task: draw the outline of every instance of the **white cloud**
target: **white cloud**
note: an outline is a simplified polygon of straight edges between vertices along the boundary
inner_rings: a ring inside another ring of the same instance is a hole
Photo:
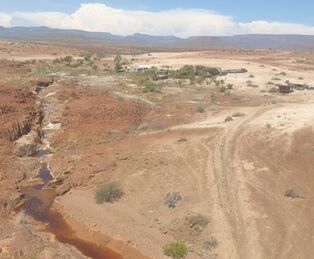
[[[91,31],[109,32],[115,34],[124,35],[128,35],[136,33],[141,33],[155,35],[174,35],[184,37],[195,35],[215,35],[230,34],[236,29],[232,17],[221,15],[209,10],[189,9],[178,9],[158,12],[138,11],[134,11],[112,8],[103,4],[94,3],[96,4],[82,4],[80,8],[75,12],[71,14],[67,14],[54,12],[44,12],[32,13],[18,12],[14,13],[14,17],[22,18],[38,25],[43,25],[55,28],[63,28],[79,29]]]
[[[254,22],[246,23],[239,23],[239,30],[244,32],[246,33],[267,34],[297,34],[314,35],[314,27],[300,24],[284,23],[277,22],[259,21],[252,21]]]
[[[196,36],[205,36],[226,35],[250,33],[263,34],[307,34],[314,35],[314,27],[300,24],[296,24],[262,21],[254,21],[246,23],[236,22],[232,17],[223,15],[210,10],[196,9],[178,9],[156,12],[129,10],[113,8],[104,4],[96,3],[81,4],[80,8],[72,14],[68,14],[59,12],[16,12],[12,14],[0,14],[0,25],[7,26],[12,25],[12,21],[23,21],[29,24],[54,28],[67,29],[77,29],[91,31],[108,32],[120,35],[130,35],[136,33],[141,33],[153,35],[173,35],[181,37]]]
[[[0,13],[0,26],[4,26],[6,27],[10,26],[12,18],[10,15],[4,13]]]

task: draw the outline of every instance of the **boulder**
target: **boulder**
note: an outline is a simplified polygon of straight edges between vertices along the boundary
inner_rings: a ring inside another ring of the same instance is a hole
[[[31,156],[35,154],[37,150],[40,140],[38,135],[37,132],[33,131],[32,131],[28,134],[23,136],[17,140],[16,140],[15,144],[16,143],[14,154],[17,156],[22,157],[27,156]]]

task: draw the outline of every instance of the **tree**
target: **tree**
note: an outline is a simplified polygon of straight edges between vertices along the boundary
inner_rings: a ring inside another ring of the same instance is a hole
[[[73,59],[73,57],[71,56],[66,56],[63,60],[69,65],[72,63]]]
[[[168,243],[164,245],[163,250],[164,254],[174,259],[180,259],[185,258],[185,257],[187,254],[187,248],[185,244],[180,241],[174,241],[169,243]]]
[[[122,62],[122,58],[121,55],[117,54],[114,59],[115,68],[115,72],[119,73],[122,69],[123,68],[121,62]]]

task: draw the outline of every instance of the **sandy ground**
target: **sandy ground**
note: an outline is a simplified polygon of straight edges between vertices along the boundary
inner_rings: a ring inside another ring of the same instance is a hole
[[[249,73],[228,75],[220,78],[234,85],[229,95],[221,93],[212,85],[178,87],[166,86],[161,92],[150,95],[141,93],[126,78],[118,77],[61,76],[55,84],[44,90],[51,108],[49,118],[56,125],[60,123],[60,127],[49,139],[53,153],[49,161],[53,176],[62,178],[65,182],[56,189],[61,194],[56,201],[57,206],[68,220],[85,227],[90,233],[89,237],[97,244],[97,238],[92,235],[97,232],[135,248],[135,254],[124,251],[125,259],[139,259],[136,251],[140,251],[144,258],[164,258],[162,247],[167,241],[182,240],[189,248],[187,259],[210,258],[277,258],[311,258],[314,252],[314,212],[313,208],[314,128],[314,91],[296,91],[288,95],[269,93],[271,80],[275,83],[288,81],[314,85],[313,69],[311,65],[295,61],[303,59],[304,53],[255,51],[219,52],[212,51],[187,53],[153,53],[149,55],[126,56],[136,64],[167,65],[177,68],[185,64],[200,64],[224,68],[247,68]],[[124,194],[120,201],[96,205],[94,195],[97,186],[110,180],[119,180]],[[179,192],[182,197],[175,208],[169,208],[163,204],[168,192]],[[237,112],[242,112],[244,116],[234,117],[227,123],[225,118]],[[286,197],[285,192],[291,188],[297,195],[293,198]],[[205,108],[203,113],[196,112],[200,104]],[[209,99],[213,94],[217,100],[214,105]],[[112,246],[118,251],[123,249],[123,245]],[[251,80],[256,87],[248,86],[247,80]],[[272,80],[275,76],[281,80]]]
[[[185,240],[191,250],[187,258],[307,258],[313,253],[313,234],[308,226],[313,224],[313,212],[311,208],[312,196],[310,189],[313,184],[310,174],[313,167],[313,152],[309,149],[312,144],[307,143],[307,149],[298,150],[305,160],[301,161],[307,168],[299,168],[297,158],[287,164],[287,157],[294,157],[292,146],[297,146],[299,141],[298,132],[307,131],[311,136],[313,124],[313,92],[295,92],[287,96],[276,95],[265,93],[270,87],[266,83],[282,71],[288,73],[281,79],[312,85],[314,77],[310,72],[293,70],[284,66],[280,67],[242,60],[210,59],[194,53],[180,54],[153,54],[146,64],[178,66],[185,64],[201,64],[226,68],[247,68],[249,73],[230,75],[223,77],[227,83],[235,84],[233,94],[245,97],[241,103],[232,103],[222,100],[216,111],[208,110],[203,116],[192,119],[180,121],[170,126],[170,132],[148,132],[139,137],[120,141],[114,145],[94,146],[96,153],[104,152],[105,158],[118,163],[117,167],[108,175],[97,174],[90,186],[95,186],[108,177],[121,181],[125,195],[119,203],[93,206],[94,190],[87,186],[81,189],[72,191],[58,200],[66,213],[73,216],[79,214],[83,223],[119,239],[129,242],[145,254],[157,258],[163,258],[161,246],[166,242],[173,239]],[[169,191],[179,191],[183,197],[182,202],[174,209],[164,208],[163,199]],[[191,228],[190,219],[196,215],[206,217],[209,223],[204,227]],[[283,195],[290,188],[294,188],[303,196],[309,198],[292,200]],[[246,115],[225,124],[225,118],[235,112],[242,112]],[[288,174],[294,166],[307,179],[305,185],[304,180]],[[217,241],[217,247],[205,250],[203,246],[204,241],[213,239]],[[306,223],[304,236],[298,240],[301,219]],[[254,88],[245,85],[249,78],[260,87]],[[168,110],[158,119],[165,121],[167,116],[172,114]],[[176,142],[181,137],[186,137],[189,141],[182,143]],[[258,147],[263,144],[263,157]],[[87,151],[89,159],[93,157],[91,151]],[[302,208],[295,217],[294,210],[298,211],[298,207]],[[288,217],[283,213],[293,213]],[[253,74],[254,78],[248,76]]]

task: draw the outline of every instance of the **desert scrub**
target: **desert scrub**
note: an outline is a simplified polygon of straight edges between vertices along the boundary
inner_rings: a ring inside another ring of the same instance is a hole
[[[105,202],[113,202],[117,200],[122,197],[123,193],[120,186],[119,182],[115,181],[111,181],[102,185],[97,188],[95,196],[96,202],[97,204],[101,204]]]
[[[227,84],[227,88],[230,90],[234,89],[233,88],[233,84]]]
[[[203,242],[203,250],[207,250],[206,251],[215,249],[218,245],[218,241],[214,238],[210,238],[210,239]]]
[[[298,198],[302,198],[302,196],[301,196],[293,189],[289,189],[285,192],[284,196],[288,198],[294,199]]]
[[[200,113],[204,113],[205,112],[205,108],[201,105],[198,105],[196,108],[196,112]]]
[[[167,193],[167,194],[164,199],[164,205],[165,205],[169,208],[175,208],[178,202],[182,200],[182,197],[180,192],[171,192]]]
[[[232,114],[232,117],[241,117],[245,116],[245,113],[240,112],[236,112]]]
[[[38,76],[45,76],[50,73],[50,68],[46,66],[39,66],[37,67],[32,70],[32,74]]]
[[[185,258],[185,257],[187,254],[187,248],[185,244],[180,241],[175,241],[168,243],[163,246],[163,251],[165,255],[170,257],[174,259],[180,259]]]
[[[146,84],[143,89],[143,93],[161,93],[161,87],[158,85],[151,83],[147,84]]]

